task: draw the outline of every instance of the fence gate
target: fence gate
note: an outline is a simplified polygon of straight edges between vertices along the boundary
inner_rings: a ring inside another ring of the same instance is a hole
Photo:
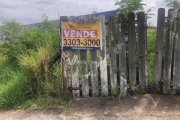
[[[70,90],[74,97],[88,97],[92,96],[94,97],[101,96],[116,95],[120,94],[125,96],[127,93],[128,85],[127,83],[136,85],[138,83],[142,90],[147,91],[147,35],[146,16],[142,11],[137,14],[137,21],[135,21],[135,17],[134,13],[129,13],[127,21],[124,14],[120,14],[116,17],[115,15],[110,15],[108,18],[108,22],[105,22],[105,16],[100,14],[97,18],[91,15],[87,17],[83,16],[80,16],[78,21],[79,23],[94,22],[98,21],[101,22],[102,38],[102,50],[97,51],[77,50],[63,50],[62,53],[63,82],[64,91]],[[61,16],[60,19],[62,21],[70,21],[75,22],[75,16],[70,16],[69,18],[66,16]],[[135,28],[138,26],[138,29]]]

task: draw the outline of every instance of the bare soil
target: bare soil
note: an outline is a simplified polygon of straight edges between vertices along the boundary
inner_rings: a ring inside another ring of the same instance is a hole
[[[121,98],[120,102],[117,98],[109,97],[107,97],[102,99],[98,97],[99,98],[77,98],[72,101],[72,104],[70,108],[66,109],[55,107],[57,108],[51,108],[45,109],[37,108],[25,110],[0,110],[0,120],[119,120],[173,120],[180,120],[180,96],[160,95],[153,95],[147,94],[139,97],[135,97],[131,96]]]

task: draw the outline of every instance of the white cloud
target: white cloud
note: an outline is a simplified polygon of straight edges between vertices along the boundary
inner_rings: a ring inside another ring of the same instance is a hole
[[[46,0],[16,0],[18,1],[11,0],[7,0],[5,1],[1,1],[0,8],[1,14],[4,18],[15,19],[19,22],[23,23],[24,24],[28,23],[32,23],[35,21],[39,22],[40,21],[43,14],[46,13],[47,17],[48,15],[50,19],[59,19],[58,14],[59,12],[59,16],[70,16],[75,15],[73,16],[88,14],[92,13],[94,11],[102,12],[103,11],[113,10],[117,8],[117,7],[114,6],[114,1],[110,0],[103,0],[105,1],[97,0],[50,0],[52,1]]]
[[[1,15],[5,18],[11,19],[15,19],[19,22],[23,24],[26,24],[43,21],[41,20],[43,13],[47,13],[45,14],[51,19],[59,19],[59,16],[76,16],[81,15],[90,14],[94,11],[101,12],[118,9],[117,8],[117,6],[113,6],[116,0],[15,0],[17,1],[11,0],[5,0],[3,1],[1,0],[0,5],[0,11]],[[149,20],[152,21],[153,25],[156,25],[156,21],[157,9],[160,7],[165,7],[164,0],[144,0],[144,4],[145,2],[147,4],[146,8],[154,7],[154,8],[152,12],[156,15]]]
[[[150,17],[153,17],[148,20],[148,21],[152,23],[153,26],[157,26],[157,17],[158,9],[161,8],[165,8],[167,10],[165,2],[164,1],[166,0],[144,0],[142,1],[146,4],[145,8],[146,10],[152,7],[153,7],[152,12],[150,13],[155,14]]]

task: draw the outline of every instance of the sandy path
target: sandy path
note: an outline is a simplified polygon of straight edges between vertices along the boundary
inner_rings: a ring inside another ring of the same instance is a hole
[[[154,95],[150,95],[148,94],[143,96],[135,98],[136,97],[126,97],[121,99],[121,101],[118,101],[118,99],[110,97],[102,99],[98,98],[84,98],[74,99],[72,103],[72,107],[66,110],[61,108],[55,108],[43,109],[37,108],[29,110],[10,110],[8,111],[4,110],[0,110],[0,120],[67,120],[118,120],[116,119],[123,120],[180,120],[180,96],[176,96]]]

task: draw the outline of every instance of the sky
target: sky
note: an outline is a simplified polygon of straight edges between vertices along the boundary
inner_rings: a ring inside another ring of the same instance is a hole
[[[49,20],[55,20],[59,19],[59,16],[76,16],[90,14],[94,11],[101,12],[113,10],[115,10],[119,7],[114,5],[116,1],[117,0],[0,0],[0,18],[9,19],[14,19],[18,22],[25,25],[26,24],[30,24],[40,22],[42,21],[42,17],[44,13],[48,16]],[[166,6],[164,2],[166,0],[143,0],[143,4],[144,2],[146,4],[145,8],[146,10],[149,8],[154,7],[152,13],[155,15],[150,19],[147,21],[152,23],[151,24],[154,26],[158,25],[157,24],[157,14],[158,8],[165,8],[165,6]],[[166,11],[168,10],[166,7]]]

